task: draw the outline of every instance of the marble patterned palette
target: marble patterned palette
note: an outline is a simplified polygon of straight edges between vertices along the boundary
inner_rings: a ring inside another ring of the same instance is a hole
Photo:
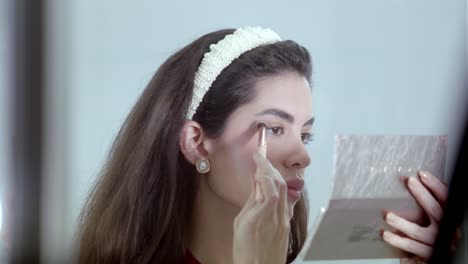
[[[314,225],[311,238],[308,243],[309,247],[305,255],[305,260],[361,259],[396,258],[406,257],[405,253],[388,245],[380,238],[381,229],[391,229],[383,220],[383,210],[389,210],[413,221],[419,221],[424,218],[424,213],[405,186],[404,177],[416,177],[419,170],[429,171],[444,182],[449,181],[444,174],[447,145],[447,136],[387,135],[337,135],[335,141],[335,149],[333,178],[333,192],[327,208],[323,209]]]

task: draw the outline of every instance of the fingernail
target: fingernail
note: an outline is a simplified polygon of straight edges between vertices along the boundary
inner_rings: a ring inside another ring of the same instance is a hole
[[[388,231],[384,231],[382,235],[384,240],[389,240],[390,239],[390,235]]]
[[[387,213],[387,214],[385,218],[385,220],[388,224],[392,225],[394,224],[396,220],[396,216],[392,213],[391,212]]]
[[[421,180],[426,181],[430,180],[429,179],[428,177],[428,173],[424,171],[419,171],[419,173]]]
[[[408,186],[411,188],[416,188],[416,184],[415,180],[416,181],[413,177],[409,177],[408,180]]]

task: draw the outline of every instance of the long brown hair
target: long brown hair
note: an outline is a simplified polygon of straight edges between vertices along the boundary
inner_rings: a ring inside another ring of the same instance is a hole
[[[169,57],[160,67],[153,77],[126,119],[111,148],[108,159],[103,167],[96,184],[91,191],[81,214],[77,235],[79,245],[78,256],[78,263],[183,263],[187,248],[185,241],[190,223],[196,194],[198,190],[197,171],[185,158],[179,148],[179,135],[186,119],[186,114],[192,95],[195,72],[204,54],[209,51],[209,46],[221,40],[228,34],[233,34],[234,29],[227,29],[206,34]],[[292,41],[287,40],[258,47],[241,55],[219,75],[205,96],[192,120],[199,123],[208,137],[215,138],[222,134],[228,116],[239,106],[252,100],[256,95],[254,85],[258,77],[277,74],[284,71],[295,71],[310,80],[312,68],[309,53],[305,48]],[[305,196],[296,204],[291,222],[291,229],[287,262],[294,260],[303,246],[307,232],[307,200]]]

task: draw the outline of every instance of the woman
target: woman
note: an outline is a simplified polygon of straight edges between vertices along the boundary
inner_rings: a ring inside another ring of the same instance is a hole
[[[256,27],[215,31],[203,36],[174,54],[164,62],[154,76],[125,121],[113,145],[108,159],[82,213],[79,234],[79,263],[289,263],[295,259],[303,246],[307,233],[307,202],[303,188],[304,169],[309,165],[310,159],[305,147],[312,137],[311,131],[314,120],[310,88],[312,67],[308,50],[292,41],[282,41],[273,31]],[[442,211],[441,204],[446,198],[446,187],[427,172],[421,180],[409,181],[410,190],[431,218],[431,225],[424,228],[392,214],[387,215],[387,221],[406,237],[386,231],[383,236],[388,243],[424,258],[429,256]],[[265,130],[268,149],[266,156],[261,154],[258,144],[260,132]]]

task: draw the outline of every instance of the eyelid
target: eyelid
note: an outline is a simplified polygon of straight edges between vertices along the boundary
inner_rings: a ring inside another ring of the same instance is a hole
[[[278,128],[283,128],[281,129],[286,130],[286,127],[281,123],[277,121],[259,121],[265,124],[267,129]]]
[[[269,121],[260,121],[265,124],[267,129],[267,133],[270,134],[274,136],[281,136],[286,134],[287,132],[287,128],[282,124],[276,121],[272,122],[273,121],[267,122]],[[306,144],[307,144],[313,141],[314,133],[313,134],[311,130],[306,131],[308,132],[301,132],[300,136],[302,141],[302,138],[305,133],[307,135],[307,139],[304,141],[303,139],[303,143]],[[273,128],[279,128],[282,130],[280,134],[274,134],[272,131]]]

